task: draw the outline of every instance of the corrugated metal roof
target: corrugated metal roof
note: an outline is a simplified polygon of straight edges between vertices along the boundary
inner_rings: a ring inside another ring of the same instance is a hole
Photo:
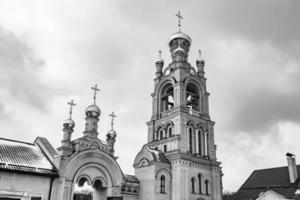
[[[0,138],[0,169],[32,173],[49,175],[53,175],[57,174],[55,169],[51,162],[47,158],[40,148],[34,144],[17,141]]]

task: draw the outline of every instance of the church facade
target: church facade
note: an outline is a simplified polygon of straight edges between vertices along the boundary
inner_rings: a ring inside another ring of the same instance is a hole
[[[113,118],[111,130],[106,134],[106,141],[98,139],[98,123],[101,111],[96,102],[97,85],[91,89],[95,90],[94,102],[85,109],[85,129],[81,138],[71,139],[75,124],[71,117],[72,109],[70,111],[70,118],[63,123],[63,139],[57,153],[45,138],[39,138],[32,144],[27,144],[15,141],[8,147],[13,149],[23,147],[22,152],[32,153],[33,149],[38,152],[41,159],[32,156],[37,160],[25,162],[14,159],[3,149],[7,149],[6,142],[0,143],[0,200],[18,199],[23,200],[70,200],[89,199],[100,200],[104,199],[143,200],[222,200],[222,173],[220,165],[216,157],[216,146],[214,140],[214,122],[210,119],[208,101],[209,94],[206,88],[206,80],[204,71],[205,61],[200,57],[196,62],[196,68],[192,67],[188,60],[188,55],[192,40],[187,34],[180,31],[171,36],[169,43],[172,60],[168,66],[164,66],[164,62],[161,58],[156,61],[156,76],[154,80],[154,90],[152,94],[152,117],[147,123],[148,129],[147,142],[137,154],[134,161],[135,175],[127,175],[123,173],[117,161],[114,150],[117,134],[113,127]],[[31,195],[31,190],[22,187],[22,182],[26,183],[28,177],[37,177],[36,186],[40,188],[40,192]],[[19,176],[18,184],[8,177],[11,176]],[[78,188],[87,188],[78,193]],[[71,109],[74,104],[70,101]],[[10,184],[10,187],[3,187]],[[13,168],[8,166],[18,166]]]

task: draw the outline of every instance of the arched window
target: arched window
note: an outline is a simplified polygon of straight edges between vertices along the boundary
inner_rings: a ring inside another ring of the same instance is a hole
[[[161,127],[158,127],[156,133],[157,131],[157,135],[156,140],[160,140],[163,139],[164,135],[163,134],[164,130],[163,132],[163,127],[159,126]]]
[[[160,178],[160,193],[166,193],[165,186],[165,177],[163,174]]]
[[[202,194],[202,175],[200,174],[198,174],[199,190],[199,194]]]
[[[173,86],[169,83],[170,84],[166,84],[163,88],[161,94],[161,111],[164,111],[172,109],[174,105],[174,91]]]
[[[192,178],[191,181],[191,193],[195,193],[195,182],[196,182],[195,178]]]
[[[159,134],[160,138],[158,139],[163,139],[164,138],[163,134],[163,130],[162,128],[159,130]]]
[[[168,133],[169,137],[172,137],[173,135],[173,130],[171,124],[168,128]]]
[[[173,127],[171,123],[167,125],[166,131],[167,137],[172,137],[173,135]]]
[[[209,181],[207,180],[205,180],[205,189],[206,193],[204,194],[209,195]]]
[[[192,154],[193,152],[193,130],[191,127],[187,130],[189,130],[189,150]]]
[[[187,86],[186,91],[186,102],[187,106],[193,109],[193,110],[200,111],[199,99],[200,99],[199,91],[198,87],[194,84],[193,83],[189,83]]]

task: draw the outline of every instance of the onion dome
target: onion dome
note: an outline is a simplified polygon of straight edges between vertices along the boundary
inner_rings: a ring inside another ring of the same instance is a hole
[[[113,138],[115,138],[117,134],[115,130],[113,129],[110,130],[110,132],[109,130],[107,135]]]
[[[89,117],[93,117],[97,118],[99,117],[101,113],[100,108],[95,104],[91,104],[93,105],[88,106],[85,111],[86,116]]]
[[[63,127],[69,129],[73,129],[75,126],[75,122],[70,118],[66,120],[65,120],[63,124]]]
[[[174,34],[170,37],[169,44],[170,45],[173,40],[178,39],[184,39],[188,41],[190,46],[192,42],[191,37],[186,34],[182,32],[178,32]]]

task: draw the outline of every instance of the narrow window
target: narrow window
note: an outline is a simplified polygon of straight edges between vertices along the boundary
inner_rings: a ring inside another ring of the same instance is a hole
[[[168,136],[171,137],[173,136],[172,130],[172,126],[170,125],[169,124],[168,131]]]
[[[159,133],[160,137],[160,139],[163,139],[163,129],[160,129]]]
[[[162,146],[164,147],[164,152],[168,151],[167,150],[167,145]]]
[[[192,154],[193,146],[192,133],[192,128],[189,128],[189,150]]]
[[[205,180],[205,183],[206,195],[209,195],[209,181],[207,180]]]
[[[202,178],[201,174],[198,174],[199,190],[199,194],[202,194]]]
[[[165,177],[163,174],[160,178],[160,193],[165,193]]]
[[[195,193],[195,178],[192,178],[191,181],[191,189],[192,191],[190,192]]]

